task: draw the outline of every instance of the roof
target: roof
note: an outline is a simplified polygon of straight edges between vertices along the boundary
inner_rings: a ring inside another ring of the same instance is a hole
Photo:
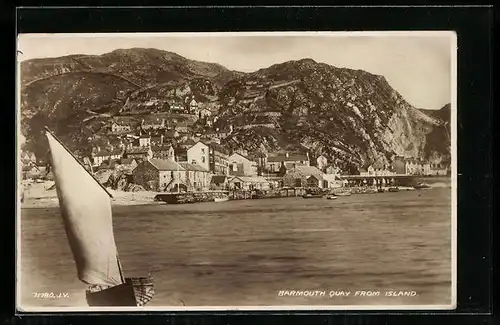
[[[148,153],[149,149],[148,147],[131,147],[133,148],[127,149],[126,153],[133,154],[144,153]]]
[[[98,170],[107,169],[108,169],[108,164],[104,162],[98,167]]]
[[[248,157],[242,154],[237,152],[233,152],[230,156],[230,157],[234,155],[238,155],[243,158],[251,162],[256,162],[254,161]]]
[[[238,179],[244,182],[259,183],[268,183],[268,182],[264,177],[258,176],[235,176],[229,181],[235,181],[233,180]]]
[[[200,143],[208,147],[210,146],[210,145],[203,141],[199,140],[195,142],[194,140],[190,139],[191,140],[193,144],[191,145],[189,149],[190,149],[199,143]],[[184,143],[187,144],[189,140],[188,140]]]
[[[312,166],[298,166],[288,171],[287,174],[291,174],[295,172],[299,172],[306,175],[311,176],[311,175],[314,176],[321,178],[324,176],[323,172],[316,167]]]
[[[161,171],[168,171],[185,170],[180,164],[176,162],[171,159],[150,159],[149,162],[157,169]]]
[[[145,138],[151,138],[151,136],[149,135],[142,135],[138,138],[144,139]]]
[[[180,164],[185,170],[192,171],[208,172],[209,171],[199,165],[193,164],[186,162],[179,162],[179,166]]]
[[[299,161],[306,161],[308,160],[307,156],[303,155],[289,155],[289,157],[286,157],[286,155],[276,155],[278,156],[274,156],[268,157],[268,162],[272,162]]]
[[[135,160],[132,158],[124,158],[122,159],[121,159],[120,163],[124,165],[128,165],[133,164],[131,163]]]
[[[164,145],[154,146],[151,147],[152,151],[155,152],[162,151],[166,151],[170,150],[171,147],[172,149],[172,145],[170,144],[166,145],[165,143]]]
[[[211,178],[211,183],[224,183],[226,181],[227,177],[228,176],[222,175],[213,175]]]
[[[216,143],[211,143],[210,146],[211,147],[215,150],[213,151],[217,151],[219,152],[227,155],[228,154],[228,150],[223,147],[220,145]]]
[[[23,166],[22,169],[22,171],[29,171],[34,168],[38,170],[39,169],[35,166],[31,165],[26,165],[28,166]]]

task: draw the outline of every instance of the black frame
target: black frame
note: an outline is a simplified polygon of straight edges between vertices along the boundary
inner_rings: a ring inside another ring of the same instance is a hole
[[[492,83],[493,7],[294,7],[282,8],[278,7],[168,8],[46,8],[17,8],[15,21],[17,33],[36,33],[131,32],[230,31],[373,30],[456,30],[458,37],[458,198],[459,203],[458,224],[458,305],[456,311],[412,311],[405,314],[419,314],[418,318],[406,318],[405,323],[412,324],[422,321],[423,313],[441,314],[486,315],[492,313],[493,223],[492,167],[493,121],[492,116],[493,100]],[[329,323],[335,320],[332,315],[337,315],[337,321],[344,322],[347,314],[358,314],[360,325],[370,315],[392,315],[387,317],[370,318],[371,323],[397,322],[397,315],[402,311],[317,312],[302,312],[292,320],[301,323]],[[255,323],[256,317],[239,317],[238,315],[252,314],[267,315],[265,320],[278,323],[287,319],[276,314],[299,314],[293,313],[263,312],[235,312],[226,317],[207,312],[179,312],[166,315],[176,315],[178,321],[185,320],[193,324],[197,318],[201,323],[222,321],[226,323]],[[0,277],[2,288],[15,288],[15,264]],[[160,315],[152,316],[146,320],[144,315],[138,315],[132,318],[139,322],[165,323],[164,313],[148,313]],[[6,227],[2,227],[7,242],[15,243],[14,216]],[[2,247],[3,260],[15,262],[14,248]],[[13,146],[14,124],[6,121],[5,131]],[[68,321],[74,324],[87,323],[87,319],[68,316]],[[13,171],[5,174],[15,183],[15,166],[12,160]],[[15,193],[7,198],[15,212]],[[120,321],[129,316],[120,315],[113,320]],[[62,318],[54,318],[53,323],[63,322]],[[15,120],[14,110],[8,109],[11,116]],[[474,323],[479,319],[468,318]]]

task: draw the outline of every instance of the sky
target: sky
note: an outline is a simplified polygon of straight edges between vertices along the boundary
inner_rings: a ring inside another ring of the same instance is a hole
[[[295,33],[230,33],[124,34],[27,34],[18,36],[18,61],[40,58],[56,57],[74,54],[100,55],[121,48],[155,48],[176,53],[189,59],[218,63],[229,69],[245,72],[251,72],[282,62],[307,58],[338,67],[361,69],[374,74],[385,76],[391,86],[401,94],[409,103],[418,108],[431,109],[439,109],[452,101],[456,60],[456,43],[455,34],[448,32],[369,32],[349,33],[345,32],[327,33]]]

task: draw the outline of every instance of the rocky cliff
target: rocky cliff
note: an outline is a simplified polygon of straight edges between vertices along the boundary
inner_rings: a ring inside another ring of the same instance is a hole
[[[220,112],[219,125],[232,124],[236,131],[224,141],[231,147],[243,146],[250,151],[258,149],[266,151],[274,151],[283,148],[302,150],[308,150],[314,155],[323,154],[334,160],[345,169],[352,170],[362,165],[376,161],[387,162],[395,155],[426,158],[429,154],[428,147],[428,135],[440,125],[440,120],[417,109],[406,102],[388,83],[384,77],[359,70],[342,69],[316,62],[310,59],[305,59],[276,65],[240,77],[228,83],[220,93],[220,99],[223,108]]]
[[[128,49],[97,56],[75,55],[58,58],[29,60],[21,64],[21,124],[27,148],[41,155],[46,149],[41,129],[48,124],[74,151],[88,145],[88,138],[97,131],[95,122],[83,122],[96,115],[108,117],[133,113],[145,115],[153,112],[164,111],[187,96],[193,96],[197,101],[219,107],[216,127],[223,128],[233,124],[235,130],[221,143],[229,148],[268,152],[280,150],[295,150],[308,151],[313,156],[322,153],[348,170],[376,161],[388,162],[394,154],[425,158],[432,157],[445,159],[449,153],[449,139],[443,137],[443,117],[449,116],[449,109],[431,113],[411,106],[388,83],[383,76],[374,75],[364,71],[339,68],[307,59],[287,62],[249,73],[231,71],[217,64],[188,60],[174,53],[151,49]]]

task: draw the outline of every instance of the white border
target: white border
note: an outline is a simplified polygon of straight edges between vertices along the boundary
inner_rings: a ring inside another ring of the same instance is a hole
[[[457,300],[457,174],[457,46],[457,34],[453,31],[370,31],[326,32],[211,32],[151,33],[93,33],[77,34],[69,33],[47,34],[19,34],[18,38],[69,37],[149,37],[198,37],[215,36],[219,37],[250,36],[284,37],[288,36],[333,37],[402,37],[415,37],[419,36],[436,37],[447,36],[451,38],[451,173],[451,219],[451,265],[452,272],[451,291],[451,305],[445,305],[313,305],[309,306],[301,305],[261,306],[203,306],[193,307],[179,306],[171,307],[167,306],[161,307],[68,307],[21,307],[21,275],[20,268],[21,244],[19,235],[21,231],[19,218],[21,209],[20,203],[20,192],[16,185],[17,198],[16,213],[16,312],[25,315],[29,313],[107,312],[143,312],[158,311],[167,312],[196,311],[200,312],[207,311],[312,311],[383,310],[399,311],[406,310],[452,310],[456,308]],[[16,82],[17,86],[16,97],[17,101],[16,112],[16,121],[17,137],[20,133],[20,62],[16,58]],[[17,140],[16,147],[17,184],[20,184],[21,174],[18,166],[20,159],[20,144]]]

